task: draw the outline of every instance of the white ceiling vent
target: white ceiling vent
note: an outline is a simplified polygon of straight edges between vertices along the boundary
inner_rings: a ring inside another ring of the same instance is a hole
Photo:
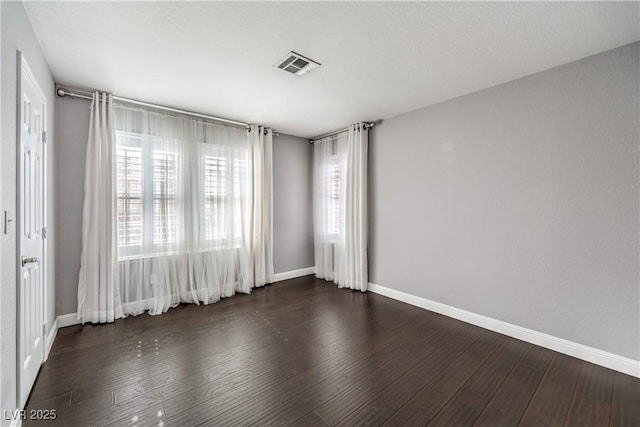
[[[301,76],[316,68],[320,67],[321,64],[315,61],[301,55],[295,52],[291,51],[279,61],[274,65],[283,70],[296,75]]]

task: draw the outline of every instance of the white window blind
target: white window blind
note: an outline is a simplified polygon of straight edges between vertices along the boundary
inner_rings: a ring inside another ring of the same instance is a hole
[[[140,147],[122,145],[117,147],[117,159],[116,163],[117,175],[117,212],[118,234],[118,243],[119,247],[128,248],[141,247],[143,235],[143,200],[142,153]]]
[[[119,257],[130,257],[168,253],[175,251],[178,238],[179,203],[178,192],[180,155],[177,143],[150,136],[118,131],[116,135],[117,210],[118,250]]]
[[[221,138],[213,142],[186,142],[175,137],[166,137],[138,132],[118,130],[116,134],[117,206],[117,225],[118,255],[120,259],[125,259],[241,247],[246,244],[249,209],[248,146],[228,143]],[[204,140],[208,135],[199,135]]]
[[[204,226],[200,230],[200,247],[204,249],[209,248],[240,247],[243,243],[243,231],[246,224],[242,219],[247,215],[247,205],[249,194],[247,161],[248,151],[231,147],[218,146],[210,144],[200,144],[200,157],[203,163],[202,172],[200,180],[203,184],[203,201],[201,213]]]
[[[341,195],[342,191],[341,184],[341,170],[340,166],[337,162],[327,166],[326,176],[327,184],[326,189],[329,193],[327,198],[329,206],[328,207],[328,233],[334,235],[339,235],[341,231],[341,211]]]
[[[154,150],[152,148],[152,173],[153,195],[153,241],[154,245],[175,243],[177,239],[177,212],[178,208],[177,191],[178,180],[177,159],[177,153]]]
[[[209,241],[221,238],[225,236],[227,208],[226,204],[227,176],[228,172],[227,161],[225,158],[210,156],[204,156],[205,167],[204,171],[205,193],[204,215],[205,231],[205,239]]]

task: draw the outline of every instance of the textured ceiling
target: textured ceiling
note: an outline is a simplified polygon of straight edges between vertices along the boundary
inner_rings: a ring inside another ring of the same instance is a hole
[[[27,2],[23,3],[49,63],[55,82],[73,87],[107,90],[117,95],[273,127],[281,132],[310,137],[339,128],[356,121],[383,119],[495,85],[639,40],[639,2],[370,2]],[[291,49],[322,63],[321,68],[301,78],[271,67]]]

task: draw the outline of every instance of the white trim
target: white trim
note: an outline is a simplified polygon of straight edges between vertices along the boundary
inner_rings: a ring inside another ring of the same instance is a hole
[[[63,315],[58,316],[56,320],[57,326],[59,328],[61,328],[79,324],[81,323],[78,317],[77,313],[73,312],[75,313],[71,313]]]
[[[273,279],[273,283],[303,276],[315,274],[315,266],[306,268],[275,274]]]
[[[18,231],[22,229],[23,207],[22,159],[23,153],[22,145],[23,141],[23,109],[24,83],[28,82],[32,85],[34,90],[44,101],[42,113],[43,125],[41,131],[48,133],[48,98],[43,92],[37,79],[31,70],[25,56],[19,48],[16,52],[17,57],[16,108],[16,196],[16,214],[14,229],[16,233],[15,245],[16,253],[16,277],[21,278],[23,267],[20,261],[23,247],[23,235]],[[23,384],[24,369],[22,365],[24,360],[21,342],[24,328],[22,306],[24,301],[23,288],[19,278],[16,284],[17,288],[16,295],[16,400],[20,406],[24,406],[35,383],[35,377],[32,384],[28,385],[30,389],[26,396],[24,390],[27,385]],[[42,285],[41,297],[42,301],[42,319],[47,319],[48,277],[47,273],[48,263],[47,238],[41,238],[42,252],[40,264]],[[48,189],[47,182],[47,142],[42,141],[42,181],[43,203],[42,210],[43,222],[41,226],[47,228],[48,224],[47,193]],[[46,359],[46,339],[43,326],[46,322],[36,326],[42,335],[42,364]],[[42,368],[40,364],[38,371]]]
[[[54,319],[53,325],[50,328],[49,332],[47,335],[45,343],[45,351],[44,360],[46,363],[46,359],[47,360],[53,344],[57,335],[58,327],[58,320],[57,317],[55,321]]]
[[[577,343],[512,324],[441,303],[375,284],[369,283],[369,291],[462,321],[527,342],[611,369],[636,377],[640,378],[640,361],[629,358]]]

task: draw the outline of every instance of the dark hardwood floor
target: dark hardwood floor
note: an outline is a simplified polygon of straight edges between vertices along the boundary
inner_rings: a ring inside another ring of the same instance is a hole
[[[48,361],[42,367],[26,409],[56,409],[57,419],[52,422],[25,420],[24,425],[99,426],[178,426],[295,425],[299,426],[352,425],[541,426],[640,426],[640,380],[619,373],[371,293],[350,292],[309,276],[255,290],[252,295],[238,295],[207,306],[183,305],[160,316],[141,315],[98,326],[76,326],[60,329]]]

